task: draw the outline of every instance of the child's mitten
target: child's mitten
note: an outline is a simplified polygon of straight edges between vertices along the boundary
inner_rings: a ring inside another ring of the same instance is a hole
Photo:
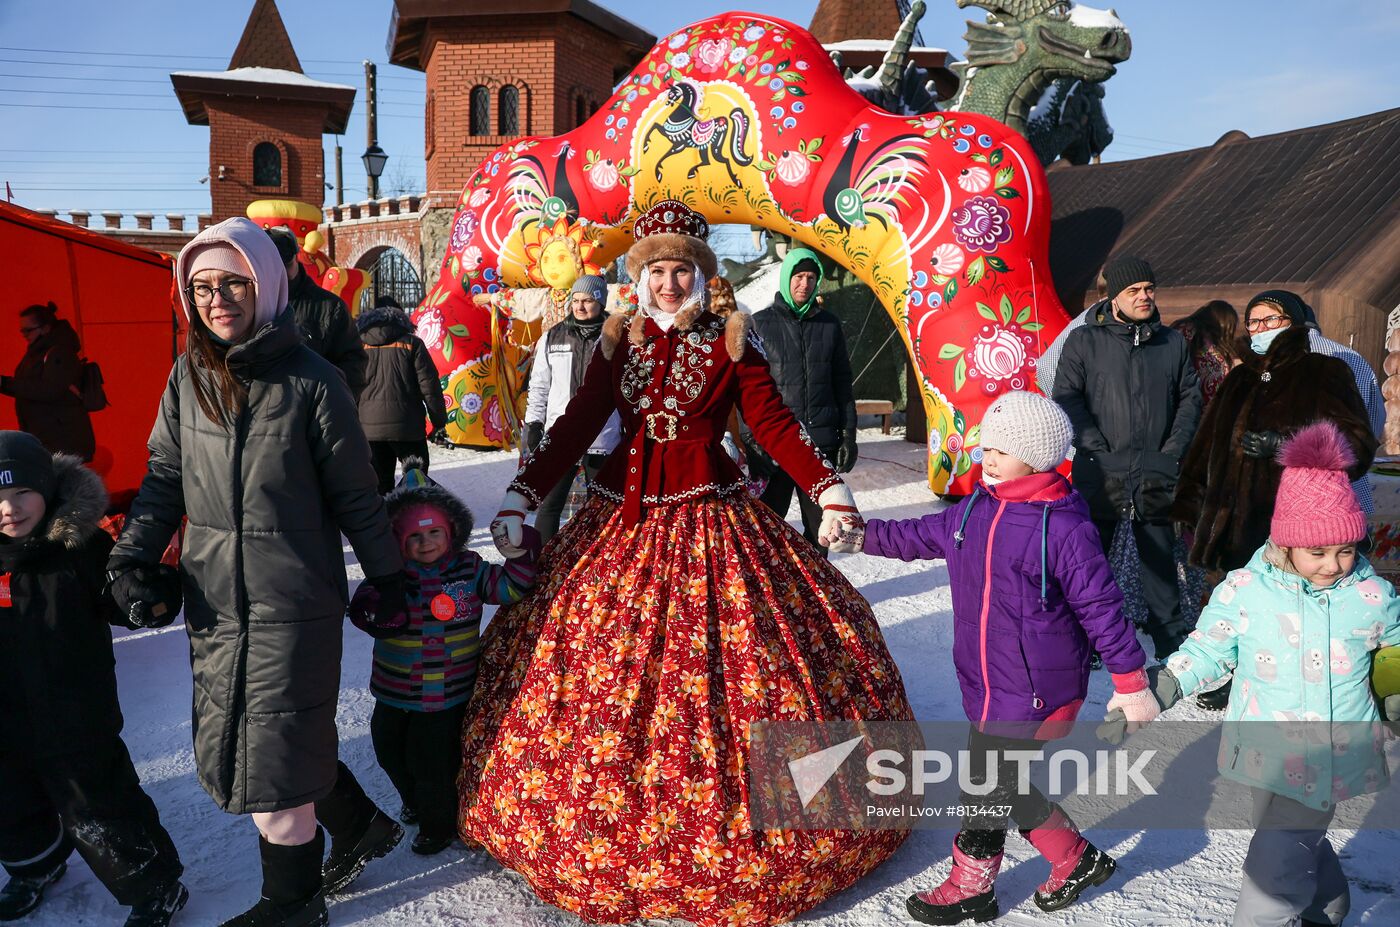
[[[1174,675],[1164,666],[1154,666],[1146,669],[1147,687],[1131,694],[1116,693],[1107,704],[1108,711],[1103,722],[1095,731],[1099,739],[1112,745],[1120,745],[1127,735],[1135,732],[1180,700],[1181,696],[1180,684]],[[1145,720],[1143,709],[1149,695],[1154,704]]]

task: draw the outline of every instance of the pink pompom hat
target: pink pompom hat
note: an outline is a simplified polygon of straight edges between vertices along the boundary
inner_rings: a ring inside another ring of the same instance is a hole
[[[1368,522],[1351,487],[1347,470],[1356,464],[1356,456],[1337,426],[1327,420],[1304,427],[1284,443],[1276,458],[1283,468],[1271,524],[1271,540],[1280,547],[1321,547],[1358,542],[1366,536]]]

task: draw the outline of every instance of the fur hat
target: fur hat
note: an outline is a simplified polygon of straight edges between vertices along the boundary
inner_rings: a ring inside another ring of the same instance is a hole
[[[1038,472],[1047,472],[1059,466],[1067,456],[1073,437],[1073,430],[1069,418],[1057,403],[1041,394],[1021,391],[1003,393],[988,409],[981,422],[981,446],[985,449],[993,449],[1019,459]]]
[[[1279,547],[1319,547],[1352,543],[1364,538],[1367,531],[1367,520],[1351,487],[1347,470],[1356,463],[1355,454],[1337,426],[1329,421],[1321,421],[1301,429],[1283,444],[1276,459],[1284,469],[1279,482],[1269,537]]]
[[[409,457],[403,461],[403,476],[396,486],[384,499],[395,538],[402,543],[416,519],[431,517],[423,508],[430,508],[440,513],[450,533],[450,541],[454,550],[462,550],[467,547],[474,521],[471,512],[461,500],[426,474],[424,460],[416,457]]]
[[[640,285],[644,268],[649,264],[659,260],[676,260],[696,264],[706,281],[718,273],[717,257],[704,240],[709,234],[708,221],[680,201],[667,199],[659,202],[640,216],[634,224],[633,233],[636,242],[626,254],[626,265],[629,276]]]

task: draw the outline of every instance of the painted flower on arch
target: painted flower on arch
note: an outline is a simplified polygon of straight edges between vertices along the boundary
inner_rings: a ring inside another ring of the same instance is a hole
[[[1010,212],[993,197],[975,196],[951,213],[955,238],[970,251],[994,252],[1002,244],[1012,239],[1012,231],[1009,224]]]

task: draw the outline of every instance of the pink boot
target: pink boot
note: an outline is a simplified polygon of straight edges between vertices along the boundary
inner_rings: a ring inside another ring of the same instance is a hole
[[[999,915],[998,903],[993,889],[1003,858],[1003,853],[999,850],[992,856],[985,858],[974,858],[963,851],[967,835],[965,831],[956,837],[952,848],[953,866],[944,882],[932,890],[911,895],[906,904],[911,916],[921,922],[933,925],[956,925],[970,918],[978,923],[992,920]]]
[[[1043,824],[1031,831],[1022,831],[1023,836],[1052,864],[1051,875],[1035,893],[1034,902],[1044,911],[1054,911],[1071,905],[1088,886],[1102,884],[1111,876],[1116,868],[1114,860],[1088,842],[1061,809],[1056,807],[1052,814]]]

